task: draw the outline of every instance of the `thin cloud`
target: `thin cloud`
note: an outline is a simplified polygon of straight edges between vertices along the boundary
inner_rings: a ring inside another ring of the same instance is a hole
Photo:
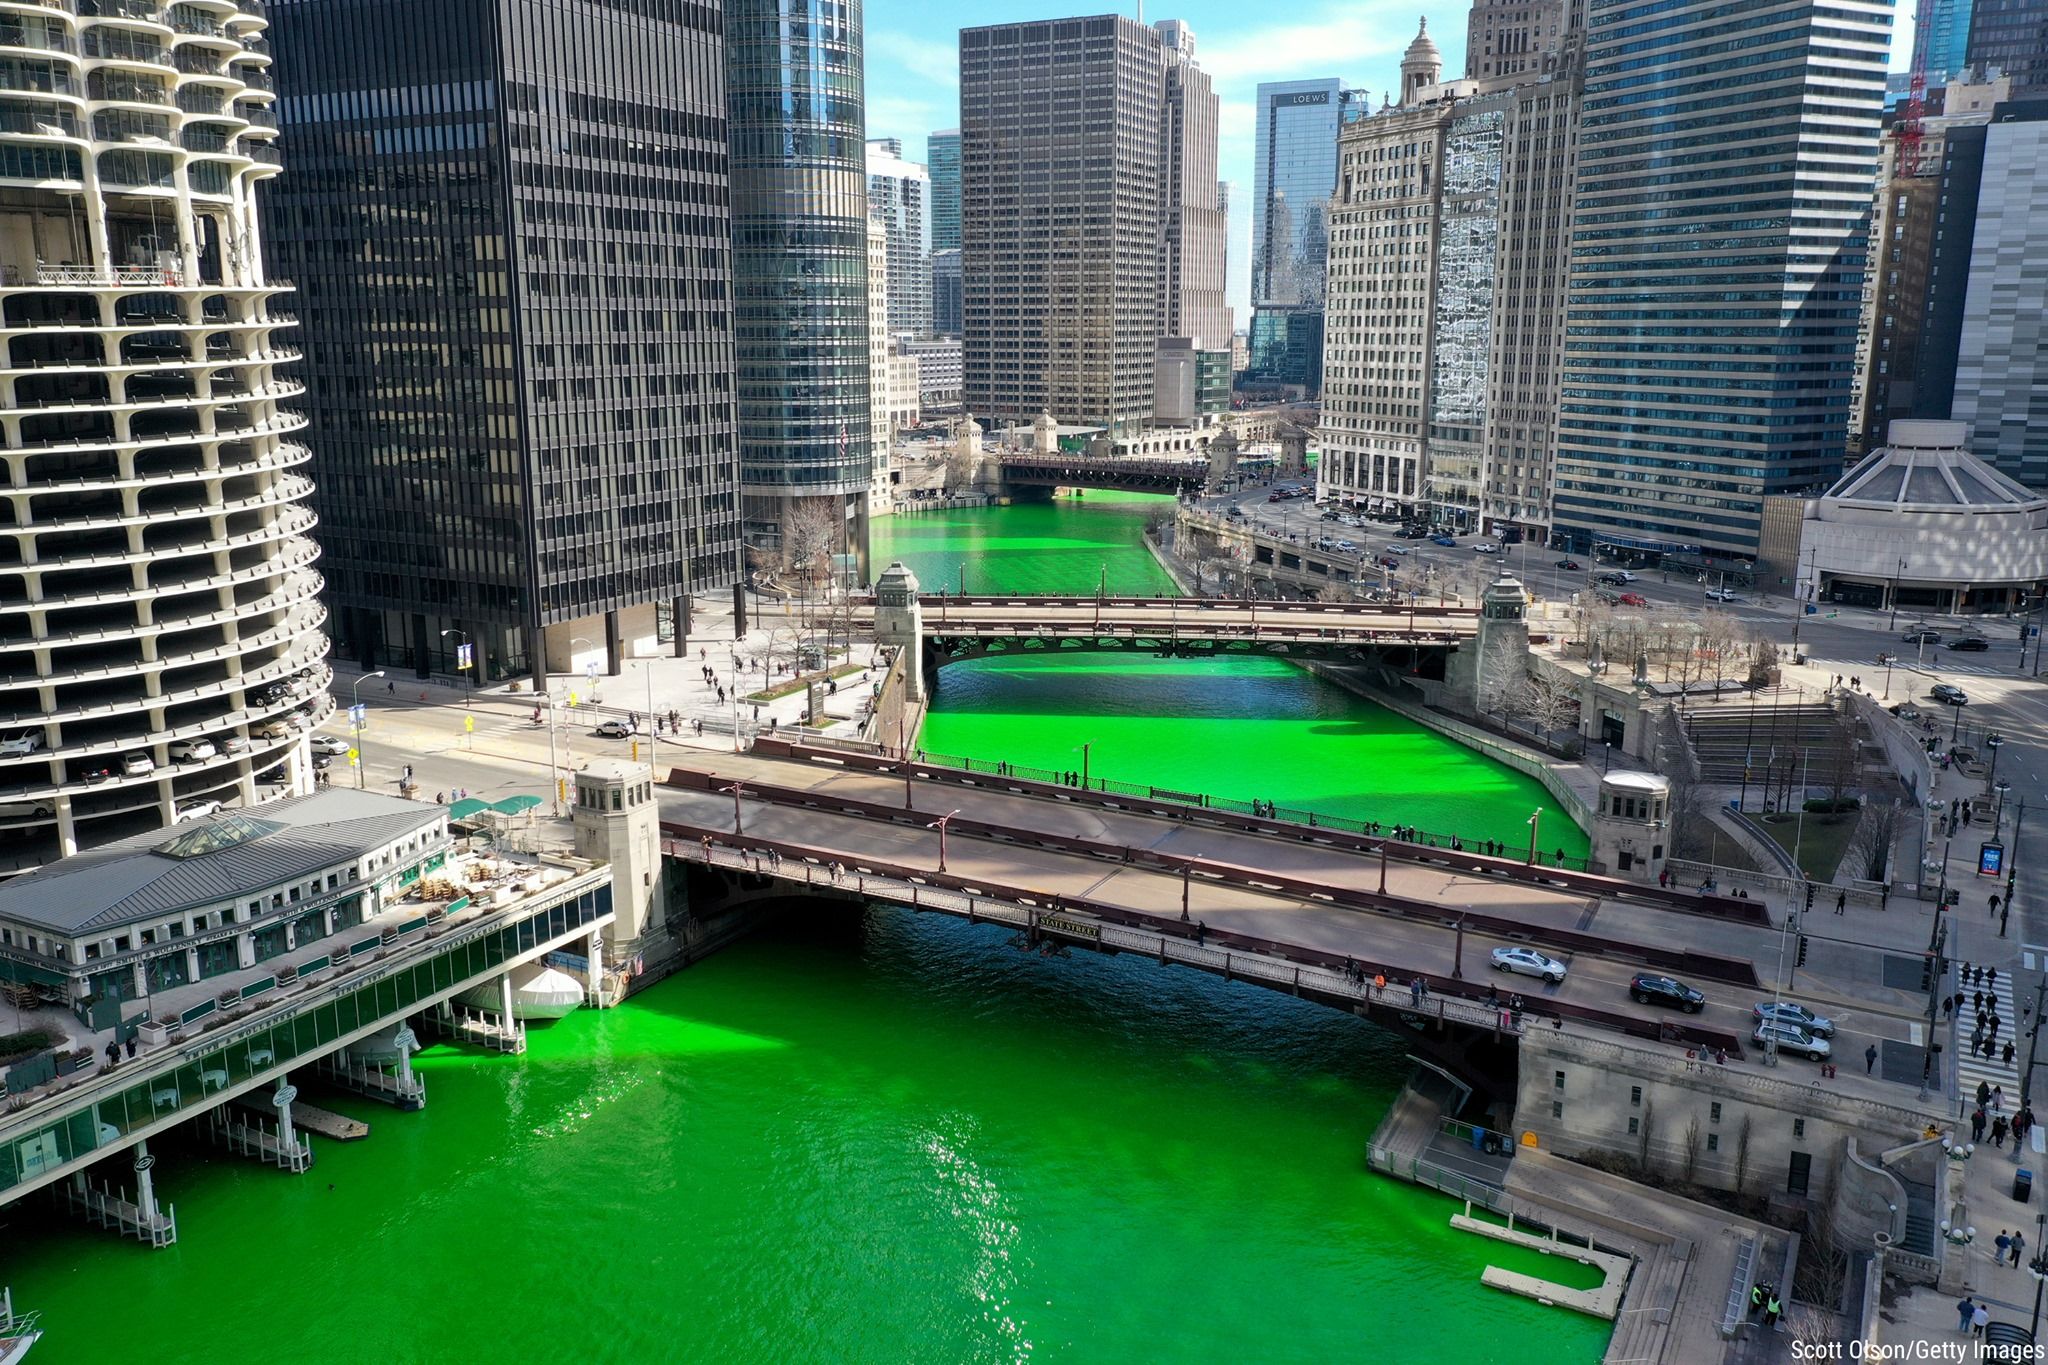
[[[958,46],[955,40],[941,41],[889,30],[877,30],[864,35],[867,54],[883,58],[929,81],[953,88],[958,86]]]

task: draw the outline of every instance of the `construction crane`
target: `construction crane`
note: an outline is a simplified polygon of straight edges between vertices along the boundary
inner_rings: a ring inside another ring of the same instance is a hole
[[[1925,98],[1927,86],[1926,53],[1929,46],[1928,33],[1932,18],[1933,0],[1918,0],[1914,22],[1913,42],[1908,99],[1895,128],[1897,147],[1897,173],[1902,179],[1919,175],[1924,135]]]

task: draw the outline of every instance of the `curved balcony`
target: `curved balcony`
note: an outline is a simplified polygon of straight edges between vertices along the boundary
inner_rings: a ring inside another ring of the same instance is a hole
[[[215,587],[229,588],[311,567],[319,557],[318,546],[300,534],[287,535],[269,557],[221,572],[210,564],[184,577],[151,578],[140,588],[130,583],[83,593],[67,592],[59,598],[42,597],[41,577],[46,574],[63,572],[74,566],[63,564],[20,566],[0,570],[0,579],[18,574],[31,584],[33,595],[14,596],[0,592],[0,622],[66,607],[104,606],[156,598]]]
[[[83,661],[75,664],[39,664],[32,659],[36,651],[70,651],[96,643],[122,643],[53,636],[34,642],[34,649],[10,648],[0,651],[0,687],[58,687],[129,677],[145,679],[171,669],[239,658],[319,629],[327,619],[326,607],[316,601],[293,605],[282,617],[227,642],[197,650],[181,650],[166,656]],[[34,671],[16,672],[25,660],[34,665]],[[169,630],[190,630],[204,627],[180,624]],[[146,699],[168,694],[144,694]],[[243,620],[248,623],[248,613],[239,613]]]
[[[212,520],[304,500],[312,495],[312,482],[301,475],[283,474],[274,476],[272,486],[247,495],[193,503],[188,506],[140,508],[135,514],[93,515],[70,519],[37,520],[28,524],[0,528],[18,542],[49,534],[69,534],[140,527],[155,527],[183,521]],[[203,482],[209,495],[218,484],[243,475],[243,471],[209,471]],[[187,486],[195,480],[165,478],[151,487]],[[33,489],[27,493],[32,502],[43,490]]]
[[[125,624],[85,630],[51,627],[48,616],[74,608],[72,602],[40,603],[48,634],[40,640],[28,634],[0,638],[0,651],[23,649],[57,639],[68,645],[116,643],[183,631],[204,629],[234,621],[254,619],[316,601],[325,584],[324,577],[311,569],[288,570],[280,588],[243,603],[177,614],[158,611],[145,623],[133,612]],[[321,622],[326,619],[325,607],[321,606]],[[24,632],[29,625],[16,623]]]
[[[160,730],[143,728],[76,742],[62,740],[37,758],[61,761],[115,754],[165,739],[203,736],[236,719],[269,719],[282,717],[326,688],[333,676],[324,659],[328,643],[320,636],[316,652],[292,651],[255,668],[154,695],[145,694],[83,705],[0,713],[0,725],[18,729],[24,724],[65,724],[135,715],[147,723],[146,712],[221,700],[276,682],[287,682],[288,691],[275,703],[245,703],[218,715]],[[311,670],[306,678],[297,678],[300,670]]]
[[[69,571],[117,567],[156,560],[170,555],[192,553],[219,553],[307,533],[317,522],[317,517],[308,507],[285,506],[278,517],[269,523],[238,535],[216,540],[209,533],[185,540],[149,545],[139,550],[131,548],[85,554],[58,554],[45,561],[6,566],[11,569],[33,572]]]

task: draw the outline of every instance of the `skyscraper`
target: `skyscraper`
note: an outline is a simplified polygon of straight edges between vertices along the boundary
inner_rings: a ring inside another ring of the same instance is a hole
[[[1974,0],[1968,17],[1967,63],[1987,73],[1995,69],[2011,77],[2013,99],[2048,94],[2048,0]]]
[[[1924,29],[1916,28],[1913,34],[1915,64],[1923,64],[1929,90],[1945,86],[1949,78],[1964,69],[1970,61],[1968,51],[1973,7],[1972,0],[1932,0],[1929,12],[1929,21]],[[1882,443],[1883,433],[1878,432],[1875,443]]]
[[[866,169],[870,213],[880,219],[887,237],[886,330],[924,336],[931,331],[932,291],[929,262],[928,216],[930,185],[925,166],[903,160],[898,138],[870,140],[866,145]]]
[[[1987,125],[1950,129],[1946,139],[1938,234],[1922,369],[1941,352],[1954,355],[1948,414],[1969,425],[1971,452],[2027,487],[2048,489],[2048,282],[2040,266],[2048,257],[2048,227],[2041,210],[2048,201],[2048,97],[1997,104]],[[1925,384],[1920,404],[1928,412],[1940,405],[1942,385]]]
[[[724,6],[726,100],[731,156],[734,327],[744,532],[753,553],[770,558],[782,547],[782,525],[797,503],[831,516],[856,554],[866,554],[870,445],[866,186],[861,4],[856,0],[729,0]]]
[[[1250,360],[1247,376],[1302,388],[1311,397],[1320,388],[1323,302],[1326,286],[1329,199],[1336,185],[1342,84],[1331,78],[1261,84],[1257,91],[1252,218]]]
[[[472,0],[427,7],[401,0],[297,0],[279,10],[276,54],[295,166],[265,207],[265,238],[305,291],[308,405],[323,436],[315,464],[328,590],[342,647],[364,666],[453,673],[467,644],[478,682],[620,660],[659,649],[660,616],[692,592],[733,581],[737,546],[732,334],[720,37],[689,11],[664,20],[596,0]]]
[[[23,6],[7,17],[6,158],[0,165],[0,295],[7,337],[6,448],[0,459],[11,508],[0,528],[0,780],[8,803],[0,875],[168,823],[205,801],[256,802],[309,790],[313,777],[303,731],[330,711],[310,494],[298,383],[279,372],[291,358],[284,287],[268,277],[254,218],[258,189],[280,173],[263,6],[253,3],[180,10],[175,27],[153,6]]]
[[[958,337],[962,329],[962,251],[954,249],[933,252],[931,259],[933,317],[931,330],[936,334]]]
[[[1759,0],[1683,0],[1639,32],[1637,10],[1619,0],[1597,0],[1587,8],[1587,58],[1574,210],[1571,272],[1553,499],[1556,529],[1582,550],[1600,544],[1652,554],[1688,549],[1753,556],[1765,496],[1825,487],[1842,469],[1892,8],[1872,0],[1819,0],[1789,8]],[[1739,50],[1721,37],[1728,24],[1744,29]]]
[[[960,152],[961,135],[957,128],[932,132],[928,135],[927,164],[931,190],[930,231],[932,251],[957,250],[960,245],[961,183]]]
[[[1060,421],[1133,433],[1151,420],[1157,347],[1168,325],[1225,328],[1204,347],[1228,348],[1228,316],[1221,306],[1221,239],[1215,195],[1214,98],[1200,74],[1186,68],[1192,37],[1173,20],[1150,28],[1116,14],[965,29],[961,32],[962,276],[965,402],[975,416],[1027,422],[1048,411]]]
[[[1544,70],[1544,57],[1558,48],[1564,37],[1567,7],[1564,0],[1474,0],[1468,19],[1465,75],[1481,81],[1504,76],[1534,76]]]

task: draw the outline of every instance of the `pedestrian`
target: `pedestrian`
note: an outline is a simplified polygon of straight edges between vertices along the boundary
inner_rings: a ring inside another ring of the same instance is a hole
[[[1774,1328],[1782,1313],[1782,1303],[1775,1286],[1772,1286],[1766,1302],[1763,1324],[1768,1328]]]
[[[1954,1003],[1954,996],[1943,997],[1942,1004],[1942,1016],[1944,1020],[1950,1018]]]
[[[390,693],[395,694],[395,681],[387,681],[387,692]]]
[[[1998,973],[1996,967],[1986,968],[1986,977],[1987,985],[1995,992]]]
[[[1766,1287],[1763,1282],[1759,1281],[1752,1284],[1749,1297],[1750,1305],[1750,1311],[1749,1316],[1754,1319],[1760,1316],[1763,1312],[1766,1300]]]
[[[1981,1142],[1987,1125],[1987,1117],[1983,1109],[1979,1107],[1973,1111],[1971,1117],[1972,1143]]]
[[[1958,1332],[1969,1332],[1976,1305],[1974,1300],[1967,1295],[1956,1304],[1958,1315]]]
[[[2002,1114],[2004,1109],[2004,1099],[2002,1086],[1994,1086],[1991,1092],[1990,1105],[1993,1113]]]
[[[118,1044],[110,1039],[106,1046],[106,1056],[109,1067],[118,1066],[120,1055]]]
[[[1983,1012],[1984,1002],[1982,991],[1975,991],[1972,996],[1973,1005],[1981,1016]]]
[[[1984,1303],[1980,1302],[1974,1306],[1971,1319],[1971,1332],[1981,1339],[1984,1335],[1989,1322],[1989,1313],[1988,1308]]]
[[[131,1059],[137,1055],[138,1049],[138,1039],[136,1034],[131,1033],[125,1041],[125,1055]]]
[[[1660,888],[1668,888],[1669,884],[1669,869],[1660,869],[1659,876],[1659,882]]]
[[[1999,1262],[2003,1262],[2009,1253],[2011,1242],[2010,1233],[2002,1230],[1995,1239],[1996,1254],[1994,1259]]]
[[[1980,1079],[1976,1092],[1977,1103],[1981,1106],[1988,1106],[1990,1102],[1991,1090],[1988,1081]]]
[[[1422,993],[1422,984],[1420,976],[1411,978],[1410,987],[1412,1007],[1419,1009],[1421,1005]]]
[[[1206,923],[1198,920],[1196,923],[1196,934],[1198,946],[1204,946],[1206,941]]]
[[[1866,1064],[1866,1075],[1872,1074],[1879,1054],[1876,1045],[1873,1043],[1866,1048],[1865,1056]]]
[[[1838,892],[1836,909],[1835,914],[1840,915],[1845,912],[1846,904],[1846,889]]]
[[[1988,1028],[1988,1032],[1990,1037],[1995,1040],[2001,1026],[2002,1022],[2001,1018],[1994,1013],[1990,1018]]]

